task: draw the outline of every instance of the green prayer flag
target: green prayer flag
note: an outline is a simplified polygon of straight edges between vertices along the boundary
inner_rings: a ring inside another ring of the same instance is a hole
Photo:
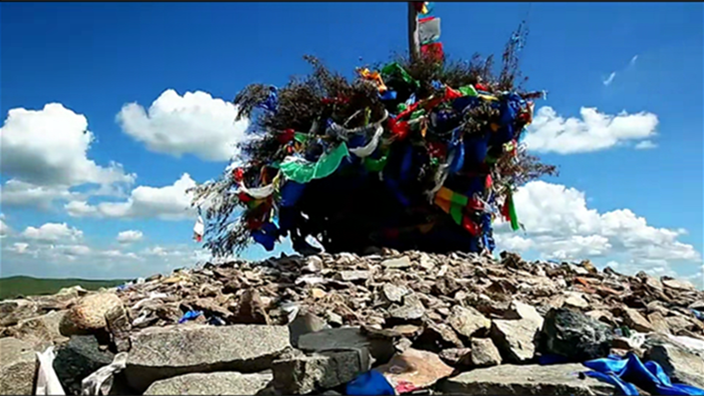
[[[478,96],[478,92],[476,91],[475,87],[471,85],[461,87],[457,89],[463,96]]]
[[[511,224],[512,231],[516,231],[521,228],[517,218],[516,209],[514,203],[514,201],[512,195],[509,195],[509,212]]]
[[[330,152],[324,154],[314,163],[303,160],[293,159],[288,156],[280,166],[281,171],[286,178],[302,184],[307,183],[314,179],[319,179],[327,177],[336,171],[345,157],[349,156],[347,145],[342,143]]]
[[[453,219],[458,225],[462,225],[462,216],[463,218],[462,211],[462,206],[461,206],[454,204],[450,206],[450,214]]]
[[[403,80],[407,83],[414,86],[418,87],[420,84],[408,74],[406,70],[402,66],[396,62],[393,62],[383,67],[381,71],[381,75],[388,76],[392,75],[397,72]]]

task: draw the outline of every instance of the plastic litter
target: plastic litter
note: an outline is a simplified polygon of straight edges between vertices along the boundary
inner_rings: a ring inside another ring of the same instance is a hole
[[[163,293],[159,293],[151,292],[148,297],[141,300],[140,300],[133,305],[132,309],[137,310],[147,303],[148,302],[157,299],[167,298],[168,296],[167,294]]]
[[[374,369],[360,375],[346,385],[346,395],[355,396],[391,395],[395,395],[396,394],[394,389],[384,375]]]
[[[126,352],[116,354],[112,363],[99,369],[82,380],[82,387],[81,394],[85,396],[89,396],[108,395],[112,387],[114,375],[125,368],[128,355]]]
[[[644,365],[634,353],[629,352],[625,358],[616,356],[588,361],[583,364],[593,371],[585,371],[585,375],[595,378],[613,385],[619,389],[620,393],[628,396],[639,395],[636,386],[652,394],[663,395],[704,395],[704,390],[684,384],[673,384],[669,377],[655,361],[648,361]]]
[[[37,373],[36,388],[35,395],[65,395],[65,394],[57,375],[53,367],[53,363],[55,358],[54,347],[52,346],[47,348],[44,352],[36,352],[36,355],[39,362],[39,368]]]
[[[178,323],[181,324],[186,322],[197,318],[202,315],[203,315],[203,311],[194,311],[192,310],[187,312],[179,319]]]

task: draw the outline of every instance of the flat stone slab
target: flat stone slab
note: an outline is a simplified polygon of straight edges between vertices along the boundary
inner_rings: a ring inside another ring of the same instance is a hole
[[[196,373],[183,375],[158,381],[152,384],[143,395],[254,395],[261,390],[265,388],[272,380],[274,376],[270,373],[243,374],[238,372],[216,372],[212,373]]]
[[[579,378],[578,373],[589,370],[580,364],[544,365],[503,365],[482,369],[476,369],[445,380],[439,384],[441,394],[484,395],[590,395],[612,395],[615,391],[614,387],[589,377]]]
[[[161,328],[149,328],[133,335],[131,339],[132,345],[125,372],[128,383],[135,391],[143,392],[155,381],[180,375],[199,372],[204,373],[216,371],[235,371],[249,373],[261,371],[271,368],[272,361],[290,346],[289,329],[285,326],[247,325],[215,326],[205,325],[175,325]]]
[[[35,353],[32,349],[31,344],[19,340],[11,337],[0,338],[0,395],[32,395],[36,368],[37,366]]]

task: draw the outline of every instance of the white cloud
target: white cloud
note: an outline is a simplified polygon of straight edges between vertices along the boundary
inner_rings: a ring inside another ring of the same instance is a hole
[[[4,222],[4,215],[0,216],[0,238],[3,238],[11,234],[13,230]]]
[[[161,187],[140,186],[134,189],[126,201],[122,202],[103,202],[96,205],[90,205],[83,201],[77,201],[66,203],[65,208],[71,216],[78,217],[82,216],[116,218],[158,218],[164,220],[179,220],[191,218],[195,215],[191,206],[191,194],[186,193],[186,190],[196,185],[194,180],[185,172],[173,185]]]
[[[534,181],[523,186],[515,195],[518,219],[525,227],[526,235],[511,232],[505,222],[497,223],[496,232],[497,247],[501,249],[524,251],[533,250],[546,259],[567,260],[580,260],[586,258],[608,257],[611,261],[618,259],[620,271],[625,268],[630,270],[647,269],[653,272],[672,273],[671,263],[702,263],[702,256],[693,246],[677,240],[685,231],[681,229],[674,230],[654,227],[648,224],[645,218],[636,216],[630,209],[622,209],[601,213],[588,207],[584,193],[573,188],[541,181]]]
[[[133,243],[142,240],[143,236],[143,232],[136,230],[129,230],[123,231],[118,233],[116,240],[120,243],[125,244]]]
[[[19,254],[24,254],[29,246],[29,244],[27,243],[20,242],[16,242],[8,248],[8,250],[13,251]]]
[[[630,66],[633,66],[636,62],[638,58],[638,55],[634,55],[636,56],[633,56],[629,63]]]
[[[41,209],[48,209],[53,201],[57,199],[62,199],[66,200],[79,198],[80,194],[70,192],[68,186],[41,186],[15,179],[10,179],[2,186],[0,186],[0,203],[9,206],[32,206]]]
[[[105,184],[134,182],[135,175],[125,174],[120,164],[112,163],[107,167],[101,167],[87,157],[87,152],[95,136],[87,130],[88,124],[86,117],[71,110],[58,103],[45,104],[43,110],[27,110],[23,108],[10,109],[0,132],[0,142],[3,152],[0,162],[4,174],[25,182],[41,186],[73,186],[88,183]]]
[[[604,81],[603,79],[603,83],[605,86],[609,86],[613,81],[616,75],[616,72],[612,72]]]
[[[642,150],[652,149],[657,148],[657,144],[656,144],[650,140],[645,140],[638,143],[634,146],[635,149]]]
[[[81,217],[98,216],[98,209],[94,206],[89,205],[86,201],[71,201],[64,205],[64,208],[70,216],[75,217]]]
[[[93,251],[91,248],[85,245],[61,245],[57,246],[52,246],[51,248],[60,254],[68,256],[84,256],[89,254]]]
[[[75,228],[69,226],[65,223],[47,223],[37,228],[29,226],[22,232],[22,236],[29,239],[45,242],[68,241],[73,241],[80,240],[83,236],[83,232]]]
[[[654,114],[645,112],[634,114],[622,112],[615,116],[597,112],[597,108],[581,108],[580,112],[581,118],[564,118],[558,115],[555,110],[548,106],[540,108],[537,112],[532,124],[528,126],[525,142],[529,150],[543,153],[552,152],[560,154],[568,154],[590,152],[607,149],[626,142],[638,141],[655,136],[659,118]]]
[[[250,123],[245,119],[236,122],[237,108],[232,104],[201,91],[187,92],[182,96],[172,89],[167,89],[151,105],[148,110],[136,103],[125,104],[116,118],[125,133],[145,144],[148,149],[155,152],[165,153],[178,157],[187,153],[193,154],[204,160],[213,161],[225,161],[231,159],[236,152],[234,145],[246,139],[245,131]]]

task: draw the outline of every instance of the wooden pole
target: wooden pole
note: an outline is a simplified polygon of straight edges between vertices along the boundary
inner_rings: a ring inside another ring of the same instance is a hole
[[[412,61],[417,61],[420,57],[420,48],[418,26],[417,12],[414,5],[414,2],[410,1],[407,3],[408,9],[408,36],[409,54]]]

